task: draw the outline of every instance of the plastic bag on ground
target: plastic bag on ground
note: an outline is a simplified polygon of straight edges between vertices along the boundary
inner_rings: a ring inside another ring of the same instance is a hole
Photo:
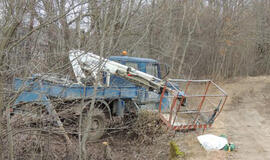
[[[204,148],[204,149],[209,151],[214,150],[219,150],[223,148],[227,143],[228,145],[228,140],[226,138],[217,136],[210,134],[207,134],[199,136],[197,138],[200,143]]]

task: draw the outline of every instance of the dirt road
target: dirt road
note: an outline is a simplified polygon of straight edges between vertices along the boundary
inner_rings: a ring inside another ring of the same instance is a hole
[[[223,111],[217,119],[212,128],[207,130],[205,133],[209,133],[217,135],[224,134],[228,136],[229,140],[236,145],[237,149],[231,152],[222,151],[210,152],[205,151],[198,143],[196,136],[202,134],[202,133],[198,131],[191,133],[186,133],[186,136],[179,135],[176,139],[179,144],[187,154],[186,158],[189,159],[241,159],[245,160],[264,159],[270,159],[270,83],[270,76],[262,76],[258,77],[239,78],[219,85],[229,94],[229,98],[225,106]]]

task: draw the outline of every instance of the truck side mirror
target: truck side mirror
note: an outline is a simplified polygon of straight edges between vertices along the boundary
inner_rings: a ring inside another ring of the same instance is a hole
[[[168,64],[162,63],[161,62],[160,67],[161,79],[163,79],[167,76],[169,75],[170,71],[170,66]]]

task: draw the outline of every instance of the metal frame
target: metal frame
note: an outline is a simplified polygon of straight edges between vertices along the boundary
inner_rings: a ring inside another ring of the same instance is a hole
[[[193,80],[175,79],[172,79],[168,80],[165,87],[163,88],[162,93],[160,97],[159,112],[160,117],[165,124],[171,129],[176,130],[185,130],[201,128],[205,129],[211,127],[213,123],[222,111],[225,104],[228,96],[226,92],[224,90],[211,80]],[[193,111],[196,115],[192,123],[188,124],[175,125],[175,122],[177,114],[180,110],[185,98],[191,98],[193,97],[202,97],[202,98],[199,104],[198,104],[196,112]],[[172,101],[170,108],[169,119],[165,118],[165,117],[162,110],[161,111],[162,101],[165,97],[166,88],[168,83],[173,86],[174,90],[176,88],[173,84],[182,82],[185,82],[186,84],[184,94],[182,96],[180,100],[179,99],[178,93],[181,92],[180,90],[176,90],[178,91],[177,95],[176,93],[172,93],[173,96]],[[202,109],[203,105],[207,97],[213,97],[220,98],[221,99],[215,110],[213,110],[213,114],[210,122],[202,123],[198,124],[196,123],[201,112],[203,114]],[[204,90],[204,94],[202,95],[188,95],[189,87],[192,83],[206,83],[206,86]],[[209,88],[210,86],[214,86],[220,94],[214,94],[208,95]],[[176,114],[173,118],[174,108],[177,107],[176,110]],[[176,105],[177,100],[181,102],[177,105]],[[222,102],[223,99],[223,104]]]

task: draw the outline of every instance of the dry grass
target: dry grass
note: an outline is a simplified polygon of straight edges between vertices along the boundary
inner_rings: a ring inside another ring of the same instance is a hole
[[[128,130],[128,136],[133,139],[142,144],[153,144],[155,138],[158,137],[166,132],[166,129],[164,125],[162,125],[162,122],[159,117],[158,113],[154,112],[146,111],[141,111],[138,115],[138,117],[136,121],[131,125],[131,129]]]

